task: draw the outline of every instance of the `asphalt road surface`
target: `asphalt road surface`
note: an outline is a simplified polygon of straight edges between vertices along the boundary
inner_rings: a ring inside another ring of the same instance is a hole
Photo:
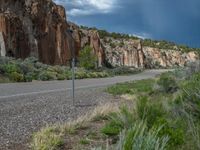
[[[76,106],[73,106],[71,95],[71,81],[51,81],[43,82],[37,81],[30,83],[18,83],[0,84],[0,149],[4,150],[9,149],[18,150],[28,149],[29,145],[26,144],[29,143],[32,133],[49,124],[62,123],[74,119],[79,116],[87,112],[98,104],[103,103],[114,100],[114,97],[103,91],[106,87],[113,84],[118,83],[129,81],[145,79],[152,78],[168,70],[147,70],[143,72],[138,74],[127,76],[120,76],[108,78],[96,79],[90,79],[76,80],[75,83],[76,90],[75,95],[75,100]]]

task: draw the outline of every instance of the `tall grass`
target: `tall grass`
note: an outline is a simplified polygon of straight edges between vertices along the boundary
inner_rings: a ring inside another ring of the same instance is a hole
[[[127,130],[124,130],[121,135],[120,133],[120,138],[119,142],[117,146],[117,150],[164,150],[166,149],[169,138],[167,136],[159,137],[158,134],[160,130],[161,129],[153,129],[149,130],[146,125],[147,124],[142,121],[140,122],[136,122],[134,125],[134,126]]]

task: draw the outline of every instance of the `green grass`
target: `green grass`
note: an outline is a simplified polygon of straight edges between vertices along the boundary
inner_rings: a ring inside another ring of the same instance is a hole
[[[148,93],[152,92],[154,83],[155,83],[155,80],[153,79],[146,79],[148,80],[143,80],[139,81],[129,82],[125,83],[117,84],[108,88],[107,91],[108,92],[114,95],[131,94],[141,93],[145,93],[149,92]]]
[[[114,95],[121,95],[125,94],[136,95],[136,103],[134,98],[133,104],[136,106],[132,108],[126,109],[128,113],[124,113],[124,116],[118,113],[114,118],[110,119],[110,123],[113,123],[113,120],[120,120],[120,125],[121,131],[117,134],[121,136],[119,141],[122,150],[141,149],[156,149],[150,147],[153,145],[146,144],[146,140],[151,137],[151,143],[155,141],[152,139],[161,139],[164,137],[168,137],[167,141],[164,144],[164,149],[171,150],[177,149],[180,150],[194,150],[198,149],[200,142],[197,142],[200,136],[200,126],[198,125],[200,121],[199,113],[200,103],[199,101],[200,97],[199,91],[200,87],[199,80],[200,82],[200,73],[196,73],[192,76],[185,78],[182,76],[176,76],[177,72],[169,72],[162,75],[157,79],[144,80],[119,84],[112,86],[107,89],[108,92]],[[145,129],[137,127],[141,132],[133,130],[137,122],[141,122],[145,123]],[[105,127],[109,127],[108,129],[112,131],[114,127],[114,123],[109,126],[109,122]],[[128,114],[132,114],[132,123],[130,123],[128,119],[130,115]],[[152,132],[152,130],[156,132],[155,136],[151,136],[148,134]],[[140,135],[138,139],[135,132],[138,132]],[[162,140],[157,143],[162,145],[163,141]],[[180,74],[187,74],[181,70]],[[130,124],[130,126],[126,126],[125,124]],[[189,115],[191,117],[186,117]]]
[[[90,143],[89,140],[88,140],[84,138],[80,140],[80,144],[84,145],[88,145]]]

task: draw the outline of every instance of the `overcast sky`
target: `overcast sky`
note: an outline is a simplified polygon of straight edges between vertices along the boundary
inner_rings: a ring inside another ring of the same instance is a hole
[[[63,5],[66,9],[68,20],[69,20],[80,25],[83,25],[91,27],[96,27],[101,29],[105,29],[109,31],[114,32],[126,33],[146,38],[150,38],[160,40],[164,39],[165,40],[173,41],[180,44],[186,44],[193,47],[200,47],[200,0],[53,0],[57,3]]]

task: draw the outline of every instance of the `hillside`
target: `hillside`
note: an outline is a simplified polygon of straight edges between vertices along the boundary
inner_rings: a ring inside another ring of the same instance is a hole
[[[37,0],[20,0],[15,1],[9,0],[0,2],[0,46],[1,56],[7,56],[24,59],[28,57],[35,57],[45,64],[58,65],[64,65],[69,64],[73,53],[74,53],[78,61],[80,51],[88,44],[93,49],[93,53],[97,56],[97,61],[98,67],[104,66],[111,67],[125,66],[139,68],[166,68],[178,66],[185,66],[187,63],[192,62],[198,59],[197,49],[193,49],[185,46],[178,46],[173,43],[162,41],[142,40],[138,38],[124,34],[114,33],[109,33],[103,30],[98,30],[93,28],[81,27],[67,21],[64,7],[57,5],[51,0],[45,0],[41,1]]]

